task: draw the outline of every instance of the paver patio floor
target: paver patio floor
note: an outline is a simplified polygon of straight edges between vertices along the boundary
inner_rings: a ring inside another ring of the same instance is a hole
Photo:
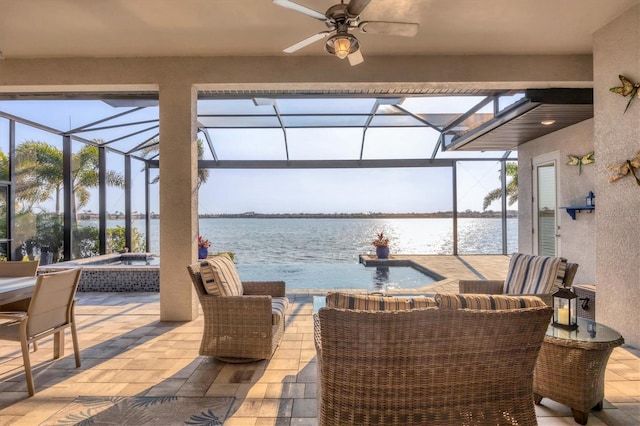
[[[34,425],[49,424],[46,420],[81,396],[144,396],[233,397],[224,425],[316,425],[316,364],[312,322],[313,296],[325,293],[291,289],[288,293],[291,303],[287,318],[286,333],[272,360],[246,364],[227,364],[198,355],[203,320],[201,316],[190,322],[159,322],[159,295],[154,293],[79,293],[77,311],[82,363],[82,367],[75,369],[70,338],[66,339],[65,357],[56,361],[50,361],[53,343],[51,339],[42,341],[37,352],[31,354],[35,368],[36,395],[28,399],[19,345],[3,342],[0,348],[0,425]],[[640,425],[640,351],[627,347],[615,348],[607,367],[604,410],[590,414],[589,425]],[[545,398],[542,406],[536,407],[539,425],[574,425],[570,409]],[[468,260],[474,268],[488,278],[500,273],[500,267],[492,268],[488,258]],[[454,285],[446,279],[440,291],[446,291]]]

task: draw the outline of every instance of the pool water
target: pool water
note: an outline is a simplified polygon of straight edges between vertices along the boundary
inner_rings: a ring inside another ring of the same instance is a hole
[[[287,289],[366,289],[371,291],[416,288],[435,283],[435,279],[411,267],[406,266],[380,267],[366,267],[360,264],[340,264],[304,263],[306,264],[271,264],[267,265],[245,264],[237,264],[236,268],[241,281],[263,281],[280,280],[285,281]]]

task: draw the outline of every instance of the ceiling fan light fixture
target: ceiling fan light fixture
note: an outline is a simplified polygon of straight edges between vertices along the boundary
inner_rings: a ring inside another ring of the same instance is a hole
[[[341,59],[345,58],[352,53],[358,50],[359,46],[358,40],[352,35],[348,33],[344,32],[344,33],[341,32],[336,34],[328,39],[325,45],[325,49],[327,53],[334,55]]]
[[[343,59],[347,57],[351,46],[351,41],[347,38],[337,38],[334,43],[335,55],[341,59]]]

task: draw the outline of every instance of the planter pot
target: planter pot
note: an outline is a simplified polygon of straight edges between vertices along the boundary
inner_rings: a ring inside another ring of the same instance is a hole
[[[386,247],[376,247],[376,254],[379,260],[380,259],[387,259],[389,256],[390,251],[388,246]]]
[[[208,255],[208,249],[206,248],[199,248],[198,251],[198,258],[201,259],[206,259]]]

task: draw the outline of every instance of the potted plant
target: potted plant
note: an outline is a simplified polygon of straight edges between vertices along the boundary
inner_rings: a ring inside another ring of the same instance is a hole
[[[211,245],[211,243],[209,240],[205,239],[201,236],[198,236],[198,258],[201,259],[206,259],[208,255],[208,249]]]
[[[387,259],[389,256],[389,238],[385,237],[384,232],[379,232],[376,239],[372,243],[373,246],[376,247],[376,254],[379,259]]]

